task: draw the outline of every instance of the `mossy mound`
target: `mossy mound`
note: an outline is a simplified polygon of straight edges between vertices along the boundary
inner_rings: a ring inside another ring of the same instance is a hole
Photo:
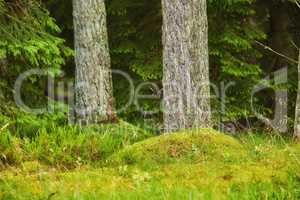
[[[272,199],[300,199],[300,167],[299,163],[300,153],[300,146],[290,141],[283,145],[283,141],[265,137],[261,138],[260,135],[242,136],[238,139],[207,129],[184,132],[148,138],[149,135],[138,128],[121,121],[118,128],[117,124],[92,127],[87,127],[79,132],[66,127],[55,131],[40,133],[34,141],[22,142],[22,139],[11,136],[18,151],[25,155],[19,165],[5,166],[2,172],[0,166],[0,199],[31,199],[35,200],[44,199],[148,199]],[[8,150],[13,147],[6,146]],[[4,139],[1,144],[5,144]]]
[[[220,133],[211,129],[203,129],[199,130],[188,131],[164,135],[146,140],[129,146],[112,156],[112,162],[118,164],[161,164],[170,163],[178,161],[190,161],[194,163],[214,159],[221,159],[229,162],[243,159],[246,153],[239,141],[229,136]]]

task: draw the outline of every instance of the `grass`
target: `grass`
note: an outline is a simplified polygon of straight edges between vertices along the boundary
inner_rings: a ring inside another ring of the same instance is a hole
[[[0,200],[23,200],[27,199],[38,200],[45,199],[50,200],[129,199],[246,199],[252,200],[261,199],[276,199],[280,200],[291,199],[300,199],[300,145],[284,138],[259,134],[246,134],[235,138],[210,129],[193,130],[172,134],[157,136],[122,121],[118,124],[83,128],[68,126],[49,126],[32,130],[29,126],[30,135],[21,133],[23,129],[10,127],[0,132]]]
[[[0,169],[8,165],[19,165],[26,161],[36,161],[59,168],[61,167],[69,169],[77,167],[81,165],[100,164],[106,160],[111,154],[125,146],[147,138],[152,135],[140,129],[125,122],[121,121],[118,125],[105,125],[94,127],[90,127],[82,129],[78,127],[67,126],[63,127],[53,127],[49,129],[43,128],[39,129],[33,138],[21,137],[12,134],[10,131],[2,132],[0,136],[0,153]]]

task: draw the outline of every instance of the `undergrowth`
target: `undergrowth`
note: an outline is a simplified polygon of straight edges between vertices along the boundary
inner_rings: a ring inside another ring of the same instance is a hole
[[[257,134],[259,133],[242,134],[237,137],[229,136],[210,129],[192,130],[158,136],[145,130],[122,121],[117,124],[84,127],[70,126],[65,123],[63,114],[34,116],[23,113],[16,115],[0,116],[0,200],[21,200],[30,199],[34,200],[47,199],[69,200],[86,199],[203,199],[246,199],[252,200],[261,199],[296,200],[300,199],[300,145],[289,139],[275,135]]]
[[[25,161],[38,161],[48,165],[70,169],[82,165],[92,164],[94,165],[103,163],[111,154],[127,145],[143,140],[153,135],[142,129],[127,123],[121,120],[116,124],[111,124],[83,127],[67,125],[64,114],[43,115],[39,116],[31,115],[21,112],[13,117],[1,116],[0,121],[0,169],[9,166],[14,166],[19,165]]]

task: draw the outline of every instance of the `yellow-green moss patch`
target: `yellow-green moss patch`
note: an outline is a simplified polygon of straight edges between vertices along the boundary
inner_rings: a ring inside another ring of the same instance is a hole
[[[222,160],[226,162],[236,161],[238,159],[242,159],[245,154],[245,151],[239,142],[235,139],[231,137],[210,129],[202,129],[200,130],[196,130],[171,134],[168,134],[146,140],[135,144],[126,148],[113,156],[112,161],[116,163],[131,164],[161,164],[184,160],[186,161],[197,162],[214,159]]]

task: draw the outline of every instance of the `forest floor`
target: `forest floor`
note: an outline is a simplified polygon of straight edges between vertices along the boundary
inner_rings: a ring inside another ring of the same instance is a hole
[[[140,131],[128,134],[111,137],[104,134],[97,134],[70,136],[59,134],[59,129],[55,135],[40,133],[38,137],[32,140],[18,138],[2,133],[0,144],[8,146],[1,152],[2,167],[0,167],[0,200],[42,200],[56,200],[123,199],[213,199],[300,199],[300,145],[275,135],[247,134],[237,137],[228,136],[209,129],[204,129],[159,136],[147,136],[139,138]],[[129,142],[124,145],[121,140]],[[110,127],[110,132],[116,129]],[[140,139],[133,140],[132,137]],[[120,140],[115,140],[117,136]]]

